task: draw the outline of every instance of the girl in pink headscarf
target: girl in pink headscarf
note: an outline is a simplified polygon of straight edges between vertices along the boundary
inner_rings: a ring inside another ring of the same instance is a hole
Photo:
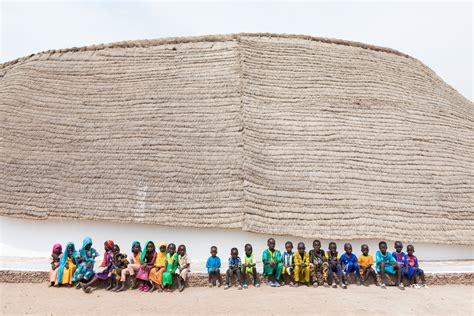
[[[50,282],[49,287],[54,286],[57,277],[58,269],[58,268],[60,264],[60,259],[62,255],[62,247],[60,244],[56,243],[53,247],[52,252],[50,259],[51,268],[49,272],[49,276]]]

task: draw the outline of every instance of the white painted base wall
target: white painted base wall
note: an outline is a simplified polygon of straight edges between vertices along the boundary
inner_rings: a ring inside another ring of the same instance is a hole
[[[64,244],[70,241],[74,242],[78,250],[81,246],[84,236],[91,236],[95,247],[102,255],[103,251],[103,242],[108,239],[113,239],[128,255],[132,240],[138,240],[143,244],[147,240],[153,240],[156,244],[162,240],[175,243],[177,246],[182,243],[186,245],[193,262],[193,272],[203,272],[205,261],[209,255],[209,247],[215,244],[218,248],[222,263],[226,262],[232,247],[237,247],[242,255],[245,243],[251,243],[258,259],[266,246],[266,241],[270,236],[276,239],[278,248],[283,250],[285,241],[290,240],[295,244],[300,241],[305,242],[307,249],[311,248],[312,240],[289,236],[271,236],[234,230],[216,229],[178,228],[155,225],[110,223],[91,221],[65,220],[49,220],[43,221],[0,217],[0,269],[33,270],[48,270],[52,245],[57,242]],[[416,254],[421,261],[474,260],[474,246],[444,245],[425,243],[414,243]],[[379,240],[359,240],[337,241],[338,249],[342,251],[344,242],[351,242],[355,254],[360,255],[360,245],[364,243],[369,245],[371,254],[375,254]],[[322,239],[323,249],[327,249],[328,241]],[[386,240],[391,251],[394,240]]]

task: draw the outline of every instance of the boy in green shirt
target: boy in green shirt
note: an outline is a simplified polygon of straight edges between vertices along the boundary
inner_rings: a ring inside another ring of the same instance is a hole
[[[262,256],[263,266],[263,276],[267,276],[268,280],[268,285],[274,287],[280,287],[280,283],[279,283],[282,270],[283,267],[281,254],[279,250],[275,249],[275,240],[271,237],[267,242],[268,248],[264,251]]]
[[[241,273],[243,281],[243,288],[246,289],[248,288],[247,275],[248,274],[252,274],[255,288],[256,287],[260,287],[258,280],[257,272],[256,267],[256,262],[255,257],[253,253],[253,249],[251,244],[246,244],[245,247],[245,255],[243,256],[242,269],[242,273]]]

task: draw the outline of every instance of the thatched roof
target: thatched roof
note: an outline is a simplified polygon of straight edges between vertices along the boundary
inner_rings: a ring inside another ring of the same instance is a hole
[[[417,60],[394,50],[345,41],[292,35],[256,34],[235,35],[126,42],[44,52],[0,65],[0,151],[0,215],[33,218],[78,218],[111,221],[154,223],[176,226],[237,228],[255,232],[336,239],[381,238],[456,244],[474,244],[472,229],[474,222],[474,165],[473,104],[445,83],[432,71]]]

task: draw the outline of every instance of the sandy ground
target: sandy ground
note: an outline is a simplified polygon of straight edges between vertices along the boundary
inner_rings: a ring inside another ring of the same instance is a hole
[[[49,288],[44,284],[16,284],[0,283],[1,314],[37,314],[46,315],[69,314],[156,314],[165,311],[180,315],[192,314],[196,315],[215,314],[278,315],[293,313],[301,315],[339,313],[347,315],[387,314],[394,315],[474,315],[474,286],[434,286],[429,289],[407,289],[403,291],[390,287],[385,290],[372,286],[368,288],[353,286],[346,290],[327,288],[291,288],[287,287],[273,288],[263,286],[259,289],[251,288],[239,291],[235,287],[225,291],[221,288],[188,288],[182,293],[143,293],[132,291],[113,293],[100,289],[88,295],[79,290],[63,288]]]

